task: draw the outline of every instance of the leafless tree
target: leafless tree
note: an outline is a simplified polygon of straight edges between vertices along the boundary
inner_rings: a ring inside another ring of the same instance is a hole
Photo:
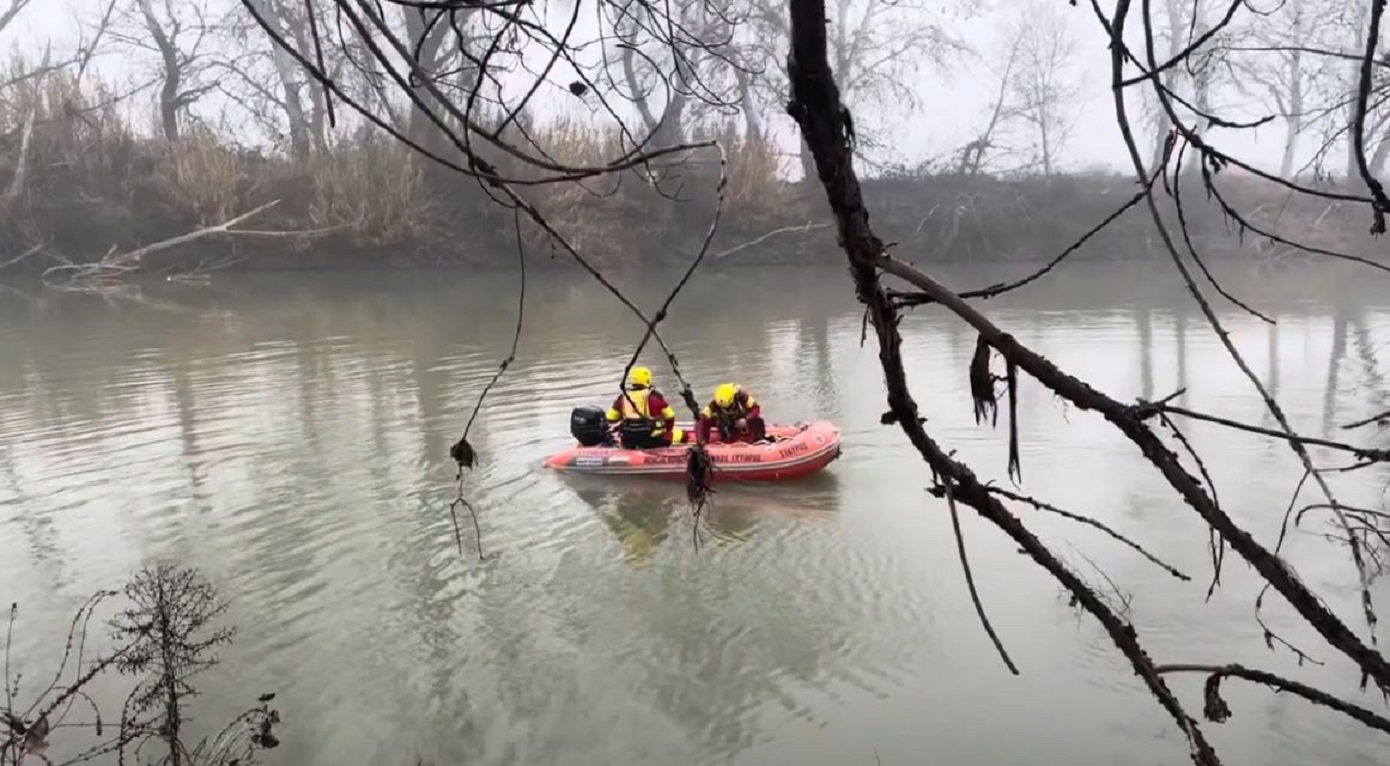
[[[281,48],[266,45],[266,50],[273,65],[278,93],[274,100],[283,112],[291,149],[292,156],[302,159],[313,149],[327,150],[327,125],[326,108],[321,89],[315,88],[304,73]],[[304,5],[283,0],[258,0],[258,9],[305,53],[313,50],[310,40],[309,21]],[[254,88],[264,87],[259,84],[247,82]]]
[[[1294,18],[1307,18],[1304,30],[1283,29],[1281,33],[1236,48],[1258,62],[1258,57],[1285,62],[1297,61],[1301,75],[1298,82],[1304,106],[1299,125],[1304,137],[1316,139],[1311,163],[1321,171],[1328,166],[1336,169],[1330,173],[1370,191],[1365,175],[1379,176],[1390,153],[1390,109],[1386,108],[1390,90],[1390,66],[1385,57],[1385,45],[1379,34],[1369,34],[1379,24],[1374,22],[1374,4],[1367,0],[1353,0],[1343,3],[1303,0]],[[1366,162],[1365,173],[1360,165],[1363,157]]]
[[[677,29],[681,30],[673,44],[666,44],[666,35],[653,35],[648,31],[662,20],[642,4],[631,4],[612,11],[611,21],[618,43],[622,82],[628,91],[624,94],[640,115],[642,128],[657,145],[674,145],[686,140],[693,110],[735,109],[742,106],[751,136],[761,133],[751,99],[751,72],[739,57],[736,46],[731,44],[747,12],[731,2],[684,4],[675,9]]]
[[[1074,66],[1076,55],[1076,41],[1053,3],[1034,1],[1020,8],[1021,12],[1011,24],[1008,36],[1017,57],[1007,81],[1007,93],[1011,103],[1010,116],[1026,124],[1034,150],[1035,159],[1044,176],[1053,176],[1056,164],[1079,114],[1078,98],[1082,91],[1082,84]]]
[[[1222,13],[1228,6],[1227,0],[1162,0],[1161,15],[1144,14],[1142,22],[1145,41],[1164,48],[1164,60],[1177,62],[1158,75],[1157,86],[1142,93],[1154,127],[1150,164],[1161,164],[1174,123],[1172,117],[1162,105],[1164,100],[1172,104],[1176,113],[1195,120],[1194,130],[1205,131],[1208,120],[1201,119],[1203,115],[1211,115],[1211,101],[1225,48],[1216,44],[1193,46],[1194,41],[1203,40],[1212,30],[1211,17]]]
[[[1358,168],[1360,160],[1357,144],[1357,132],[1349,129],[1358,123],[1358,110],[1362,106],[1355,97],[1362,88],[1362,53],[1367,49],[1367,36],[1370,31],[1369,18],[1374,4],[1379,6],[1379,0],[1348,0],[1323,20],[1333,29],[1342,32],[1342,49],[1354,53],[1351,58],[1340,62],[1342,86],[1339,90],[1340,102],[1343,106],[1343,119],[1336,132],[1344,137],[1342,144],[1345,148],[1344,176],[1349,180],[1358,178],[1360,174]],[[1380,45],[1378,40],[1372,40],[1371,48],[1376,56],[1380,55]]]
[[[987,57],[984,65],[991,73],[997,84],[995,94],[988,108],[988,116],[980,133],[961,148],[957,172],[963,175],[978,175],[1001,154],[1003,136],[1016,116],[1015,107],[1011,99],[1011,87],[1014,82],[1019,61],[1022,44],[1022,30],[1017,30],[1004,38],[1004,42],[997,54]],[[995,66],[993,61],[1000,61],[1001,65]]]
[[[37,760],[55,766],[101,761],[167,766],[246,766],[258,762],[258,753],[278,746],[279,713],[268,705],[276,695],[266,694],[214,736],[192,744],[182,734],[190,717],[185,703],[192,694],[195,674],[216,664],[215,649],[231,641],[231,630],[217,625],[225,609],[214,588],[194,569],[162,562],[140,570],[121,591],[99,591],[74,613],[56,670],[38,675],[40,681],[51,678],[37,693],[30,693],[10,655],[19,612],[18,604],[10,607],[4,645],[4,704],[0,711],[0,766],[17,766]],[[122,677],[134,682],[118,711],[102,710],[93,695],[99,686],[114,690]],[[110,650],[97,654],[93,648],[92,624],[110,604],[123,605],[108,621]],[[162,745],[160,756],[146,757],[143,745],[152,741]]]
[[[157,58],[157,68],[160,85],[158,99],[161,129],[166,140],[177,141],[182,134],[182,121],[189,107],[216,88],[216,82],[208,80],[207,53],[215,37],[217,20],[210,11],[206,0],[189,0],[183,3],[172,0],[130,0],[111,36],[131,49],[152,52]]]
[[[828,43],[833,69],[843,90],[847,107],[857,117],[855,139],[866,147],[873,147],[883,136],[881,114],[908,117],[919,104],[918,88],[923,71],[946,71],[971,49],[951,28],[948,14],[965,15],[975,10],[974,0],[937,5],[911,0],[831,0]],[[755,5],[743,48],[747,59],[763,73],[755,80],[763,102],[784,105],[790,96],[784,63],[791,39],[787,0],[750,0]],[[801,169],[806,180],[816,177],[812,156],[803,142],[800,153]]]
[[[341,25],[320,9],[294,0],[255,0],[256,13],[294,48],[295,54],[267,40],[255,18],[241,11],[238,0],[222,0],[228,8],[237,9],[222,20],[215,50],[206,55],[206,66],[220,94],[238,108],[240,117],[249,118],[293,158],[301,160],[316,152],[327,152],[333,137],[331,108],[323,90],[297,62],[294,55],[313,57],[322,49],[325,69],[357,98],[361,98],[386,117],[392,126],[406,130],[418,139],[427,137],[426,122],[416,110],[408,110],[383,87],[387,76],[371,64],[371,55],[352,28]],[[392,19],[394,27],[405,37],[413,27],[407,21],[420,15],[414,10],[404,11]],[[421,48],[431,69],[442,69],[444,64],[433,61],[438,45],[428,43]],[[314,41],[316,31],[335,40],[335,44],[316,47]],[[450,29],[447,25],[432,27],[431,40]],[[316,14],[311,25],[308,10],[311,6]]]
[[[1252,6],[1258,10],[1235,36],[1230,52],[1225,60],[1234,71],[1232,79],[1236,88],[1242,92],[1255,94],[1258,99],[1284,122],[1285,133],[1279,171],[1282,177],[1292,178],[1298,150],[1308,121],[1331,72],[1328,59],[1308,52],[1309,43],[1316,39],[1326,13],[1333,10],[1320,0],[1287,0],[1267,7]]]

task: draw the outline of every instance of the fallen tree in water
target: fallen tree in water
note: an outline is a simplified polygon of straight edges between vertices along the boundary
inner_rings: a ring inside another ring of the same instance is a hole
[[[211,262],[200,261],[194,268],[162,267],[150,263],[146,258],[160,252],[192,244],[206,238],[221,237],[254,237],[268,239],[299,239],[323,236],[342,227],[309,231],[271,231],[236,229],[232,228],[276,206],[280,200],[272,201],[222,223],[205,227],[125,252],[117,252],[114,248],[97,261],[88,263],[74,262],[60,255],[52,254],[48,257],[61,261],[41,272],[45,284],[66,289],[94,289],[134,276],[156,273],[177,279],[183,279],[230,267],[237,261],[236,256],[222,256]],[[22,256],[42,252],[42,245],[36,245]]]

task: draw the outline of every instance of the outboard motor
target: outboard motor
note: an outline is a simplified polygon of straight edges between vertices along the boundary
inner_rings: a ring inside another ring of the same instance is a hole
[[[585,406],[572,409],[570,430],[572,435],[582,446],[589,447],[604,446],[610,443],[610,438],[603,409],[591,406]]]

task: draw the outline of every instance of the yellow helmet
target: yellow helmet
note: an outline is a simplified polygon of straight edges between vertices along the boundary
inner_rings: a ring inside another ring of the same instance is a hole
[[[651,386],[652,376],[650,369],[644,366],[636,366],[631,369],[628,378],[628,384],[633,387],[638,387],[647,388]]]
[[[716,388],[714,394],[714,401],[716,405],[722,408],[727,408],[733,403],[737,390],[736,385],[729,383],[725,383]]]

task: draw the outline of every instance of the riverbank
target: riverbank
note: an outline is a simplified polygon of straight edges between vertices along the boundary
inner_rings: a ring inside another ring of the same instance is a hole
[[[258,211],[235,227],[240,234],[203,236],[121,261],[122,268],[158,273],[225,269],[290,270],[509,266],[515,259],[513,216],[479,182],[440,166],[382,135],[369,135],[294,159],[250,151],[208,130],[189,130],[177,143],[140,135],[109,107],[70,108],[86,97],[54,80],[43,93],[31,93],[0,113],[0,258],[6,272],[36,273],[60,264],[86,264],[132,252]],[[953,174],[867,178],[864,191],[878,234],[915,260],[943,263],[981,263],[1040,260],[1059,253],[1117,210],[1137,190],[1133,179],[1117,175],[1080,175],[1011,179]],[[681,262],[697,251],[714,214],[718,162],[711,151],[659,169],[660,189],[643,183],[636,170],[577,183],[519,186],[523,194],[593,262],[606,268]],[[780,180],[774,148],[728,135],[719,137],[728,157],[729,183],[711,260],[729,265],[802,265],[838,263],[841,257],[820,186]],[[1228,204],[1263,228],[1312,246],[1374,257],[1368,208],[1292,194],[1277,185],[1226,171],[1217,185]],[[1240,233],[1195,176],[1183,184],[1182,194],[1194,246],[1212,257],[1246,254],[1268,260],[1287,258],[1291,249]],[[1147,207],[1138,204],[1091,239],[1075,256],[1083,260],[1132,260],[1163,252]],[[615,152],[613,136],[583,125],[553,124],[529,131],[561,163],[596,166]],[[523,220],[522,230],[534,263],[570,263],[537,226]],[[525,176],[520,163],[497,158],[504,175]],[[1173,196],[1160,191],[1160,204],[1175,222]]]

